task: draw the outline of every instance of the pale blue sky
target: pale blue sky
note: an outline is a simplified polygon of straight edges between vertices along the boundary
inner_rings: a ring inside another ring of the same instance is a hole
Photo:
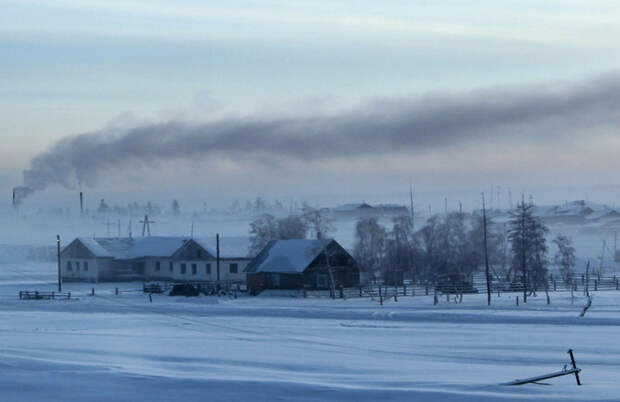
[[[616,71],[620,65],[620,7],[617,1],[237,1],[187,1],[21,0],[0,2],[0,134],[5,145],[0,148],[0,184],[6,188],[21,181],[21,170],[28,168],[30,159],[62,137],[130,122],[201,121],[233,116],[265,116],[334,114],[378,98],[415,98],[429,93],[452,94],[476,89],[569,84]],[[235,160],[213,166],[213,162],[199,161],[199,167],[215,172],[204,179],[204,185],[235,197],[251,191],[287,194],[326,191],[363,195],[369,182],[388,194],[410,177],[434,190],[453,187],[474,188],[493,183],[522,188],[533,184],[519,172],[522,165],[530,166],[528,176],[536,169],[549,168],[534,184],[538,189],[548,184],[578,186],[617,185],[615,159],[610,151],[618,145],[608,131],[597,144],[585,140],[590,133],[584,132],[581,141],[544,142],[510,155],[496,155],[515,148],[506,143],[503,148],[487,142],[454,149],[421,152],[412,157],[395,148],[393,155],[337,160],[290,170],[304,173],[307,184],[300,189],[298,181],[268,166],[247,166]],[[111,185],[109,175],[93,191],[111,191],[111,187],[130,188],[136,179],[150,188],[164,178],[172,190],[196,194],[195,188],[182,178],[198,164],[195,160],[187,164],[177,162],[131,168]],[[566,156],[578,151],[594,162],[586,167]],[[145,192],[138,182],[136,192]]]

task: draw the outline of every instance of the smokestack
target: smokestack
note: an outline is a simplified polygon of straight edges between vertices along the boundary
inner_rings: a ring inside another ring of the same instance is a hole
[[[15,188],[13,188],[12,191],[12,205],[15,209],[16,203],[16,195]]]
[[[83,216],[84,212],[83,205],[83,193],[81,190],[79,194],[80,202],[80,216]]]

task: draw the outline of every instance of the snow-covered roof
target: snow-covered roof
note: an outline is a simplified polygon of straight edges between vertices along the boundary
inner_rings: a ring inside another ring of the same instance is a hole
[[[164,237],[155,236],[151,237],[123,238],[95,238],[81,237],[77,239],[96,257],[101,258],[130,259],[148,257],[169,257],[183,245],[189,239],[182,237]]]
[[[250,251],[250,238],[242,236],[220,236],[220,258],[251,258]],[[216,236],[210,236],[212,237],[198,238],[192,239],[212,255],[216,256]]]
[[[95,257],[102,258],[110,258],[114,256],[111,253],[99,244],[94,238],[81,237],[76,240],[81,242]]]
[[[290,273],[302,273],[333,240],[329,239],[316,240],[312,239],[290,239],[288,240],[274,240],[269,243],[250,264],[246,267],[245,272],[267,272]]]

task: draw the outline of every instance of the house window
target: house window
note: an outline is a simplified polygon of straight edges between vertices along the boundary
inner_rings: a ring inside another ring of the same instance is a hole
[[[169,262],[169,272],[171,272],[172,274],[173,270],[173,262]]]
[[[235,274],[238,273],[238,264],[236,263],[233,263],[229,264],[229,271],[231,274]]]
[[[206,274],[209,275],[211,274],[211,265],[212,264],[208,263],[206,265]]]
[[[280,274],[276,273],[274,273],[271,275],[272,285],[274,288],[279,288],[280,286]]]
[[[71,261],[67,261],[67,269],[68,271],[72,271],[73,270],[72,267]]]
[[[196,275],[197,273],[197,264],[191,264],[192,274],[192,275]]]
[[[161,267],[161,265],[160,261],[156,261],[155,264],[155,269],[156,271],[160,271]]]
[[[84,271],[88,271],[88,262],[85,261],[83,264],[83,269]]]
[[[186,265],[187,264],[183,263],[181,265],[181,274],[186,274]]]

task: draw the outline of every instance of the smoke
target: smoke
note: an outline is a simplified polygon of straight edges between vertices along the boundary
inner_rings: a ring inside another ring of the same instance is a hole
[[[14,205],[21,205],[24,199],[33,193],[35,191],[31,188],[26,186],[19,186],[13,188],[13,199]]]
[[[42,190],[53,184],[71,188],[78,184],[95,185],[102,172],[121,169],[135,164],[196,157],[207,158],[214,156],[233,157],[238,160],[273,161],[297,160],[310,161],[342,157],[397,153],[417,154],[446,147],[473,144],[489,141],[548,141],[580,134],[593,127],[611,127],[620,120],[620,75],[613,74],[579,84],[554,86],[482,90],[458,94],[435,94],[413,99],[386,99],[367,103],[357,109],[336,115],[322,115],[294,118],[232,118],[201,124],[193,124],[177,121],[144,125],[122,131],[104,130],[67,137],[33,159],[30,168],[23,172],[25,186],[34,190]]]

